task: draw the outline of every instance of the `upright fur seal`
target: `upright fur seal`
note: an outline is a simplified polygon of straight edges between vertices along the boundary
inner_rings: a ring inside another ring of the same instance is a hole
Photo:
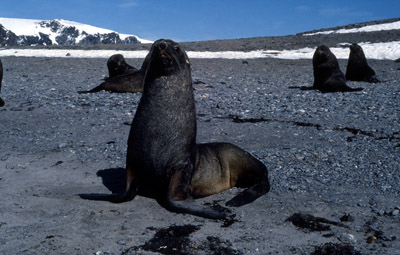
[[[104,80],[106,80],[113,77],[124,74],[134,72],[139,70],[128,64],[122,54],[114,54],[108,59],[107,64],[109,75],[110,76]]]
[[[3,68],[2,63],[0,58],[0,93],[1,91],[2,82],[3,74]],[[1,97],[0,98],[0,107],[4,106],[5,104],[5,103]]]
[[[376,77],[375,71],[368,65],[365,55],[363,51],[362,47],[355,43],[350,46],[350,52],[346,72],[346,79],[353,81],[363,81],[373,83],[377,83],[380,81]]]
[[[313,64],[314,82],[313,87],[302,87],[301,89],[305,90],[310,89],[317,89],[323,92],[342,92],[359,91],[364,88],[351,88],[346,85],[346,81],[345,77],[343,73],[340,69],[339,64],[336,57],[330,50],[327,46],[321,44],[316,50],[313,56]]]
[[[148,55],[145,59],[142,65],[140,70],[136,70],[130,69],[128,64],[124,61],[126,63],[121,62],[120,56],[116,55],[112,55],[108,61],[109,77],[103,82],[98,86],[90,90],[86,91],[78,91],[78,93],[93,93],[98,92],[104,90],[111,92],[120,93],[130,93],[143,92],[143,81],[145,73],[147,68],[148,62]],[[111,65],[111,71],[109,70]]]
[[[124,193],[107,195],[97,194],[81,194],[81,198],[95,200],[105,200],[117,203],[132,200],[141,188],[150,187],[160,195],[159,201],[172,211],[186,213],[208,218],[223,219],[229,217],[226,213],[217,211],[194,203],[192,199],[218,193],[234,186],[250,187],[226,203],[231,206],[239,206],[253,201],[269,191],[268,170],[262,163],[246,152],[232,144],[222,143],[213,143],[196,145],[196,117],[192,81],[189,61],[186,54],[177,43],[170,40],[160,39],[153,44],[149,54],[149,63],[144,82],[144,91],[133,120],[128,140],[126,167],[126,187]]]

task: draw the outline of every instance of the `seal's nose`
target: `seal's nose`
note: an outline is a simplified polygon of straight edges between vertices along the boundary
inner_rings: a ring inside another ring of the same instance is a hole
[[[165,50],[167,47],[167,45],[165,41],[161,41],[160,43],[159,41],[158,47],[161,51]]]

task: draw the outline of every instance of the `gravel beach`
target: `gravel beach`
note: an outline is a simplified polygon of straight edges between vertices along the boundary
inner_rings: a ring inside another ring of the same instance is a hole
[[[363,91],[350,93],[321,93],[317,91],[301,91],[299,87],[313,85],[312,60],[251,59],[247,60],[192,59],[192,75],[194,84],[198,123],[197,142],[231,142],[250,152],[268,167],[272,191],[254,202],[239,208],[230,208],[236,215],[236,222],[226,227],[222,222],[167,211],[151,198],[139,195],[132,201],[121,204],[82,200],[78,193],[110,193],[123,186],[126,145],[130,127],[141,94],[121,94],[102,92],[91,94],[77,94],[77,90],[88,90],[98,85],[107,74],[106,59],[42,58],[3,57],[4,76],[1,96],[6,104],[0,111],[0,191],[3,196],[0,206],[0,254],[312,254],[343,254],[339,253],[320,253],[327,249],[347,249],[354,254],[400,254],[400,64],[387,60],[368,60],[382,83],[348,82],[349,87],[363,87]],[[341,224],[321,223],[325,228],[317,230],[295,225],[287,218],[296,213],[308,214]],[[236,188],[198,201],[203,204],[223,204],[240,191]],[[129,64],[140,68],[143,59],[126,59]],[[341,71],[346,70],[347,60],[339,60]]]

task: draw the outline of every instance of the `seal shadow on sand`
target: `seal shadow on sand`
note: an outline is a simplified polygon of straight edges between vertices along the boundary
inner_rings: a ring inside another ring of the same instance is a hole
[[[126,179],[126,169],[124,168],[111,168],[107,169],[99,170],[96,173],[97,176],[102,178],[102,182],[105,187],[114,194],[115,193],[122,193],[125,191]],[[144,189],[140,189],[138,195],[141,196],[154,199],[157,199],[156,192],[155,190],[143,188]],[[78,194],[80,196],[84,194]]]
[[[96,173],[97,176],[102,178],[102,182],[105,187],[113,194],[120,194],[124,192],[126,188],[126,168],[108,168],[110,169],[98,170]],[[138,195],[144,197],[156,200],[159,205],[168,211],[173,212],[168,207],[165,201],[160,195],[159,190],[147,185],[138,190]],[[222,227],[227,227],[236,222],[235,218],[235,214],[232,214],[231,210],[225,207],[221,206],[218,202],[214,200],[210,205],[210,207],[219,212],[224,213],[228,213],[231,215],[224,220]],[[104,194],[93,193],[89,194],[83,193],[78,194],[81,198],[89,196],[95,197],[99,195],[101,196]]]

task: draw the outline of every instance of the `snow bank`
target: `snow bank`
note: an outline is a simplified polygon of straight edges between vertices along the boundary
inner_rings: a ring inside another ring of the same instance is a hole
[[[10,56],[23,57],[55,57],[90,58],[108,58],[112,55],[118,53],[124,55],[125,58],[143,58],[147,55],[148,51],[143,50],[137,51],[98,50],[79,50],[57,49],[0,49],[0,57]],[[278,51],[268,50],[257,50],[248,52],[236,51],[230,51],[212,52],[206,51],[202,52],[196,51],[188,51],[187,53],[190,58],[194,58],[211,59],[215,58],[228,59],[243,59],[266,58],[293,59],[311,59],[316,48],[301,48],[303,49]],[[396,42],[376,43],[362,43],[358,44],[363,48],[365,54],[368,59],[382,59],[394,60],[400,58],[400,41],[394,41]],[[350,51],[348,47],[349,43],[344,43],[336,47],[330,48],[337,58],[342,59],[347,59]]]
[[[389,60],[395,60],[400,58],[400,41],[394,41],[396,42],[374,43],[359,43],[368,59]],[[296,50],[290,50],[276,51],[271,54],[266,53],[267,57],[272,57],[284,59],[312,59],[315,49],[316,48],[303,48]],[[350,51],[349,47],[350,43],[343,43],[337,47],[331,47],[330,49],[335,55],[339,59],[348,59]]]

